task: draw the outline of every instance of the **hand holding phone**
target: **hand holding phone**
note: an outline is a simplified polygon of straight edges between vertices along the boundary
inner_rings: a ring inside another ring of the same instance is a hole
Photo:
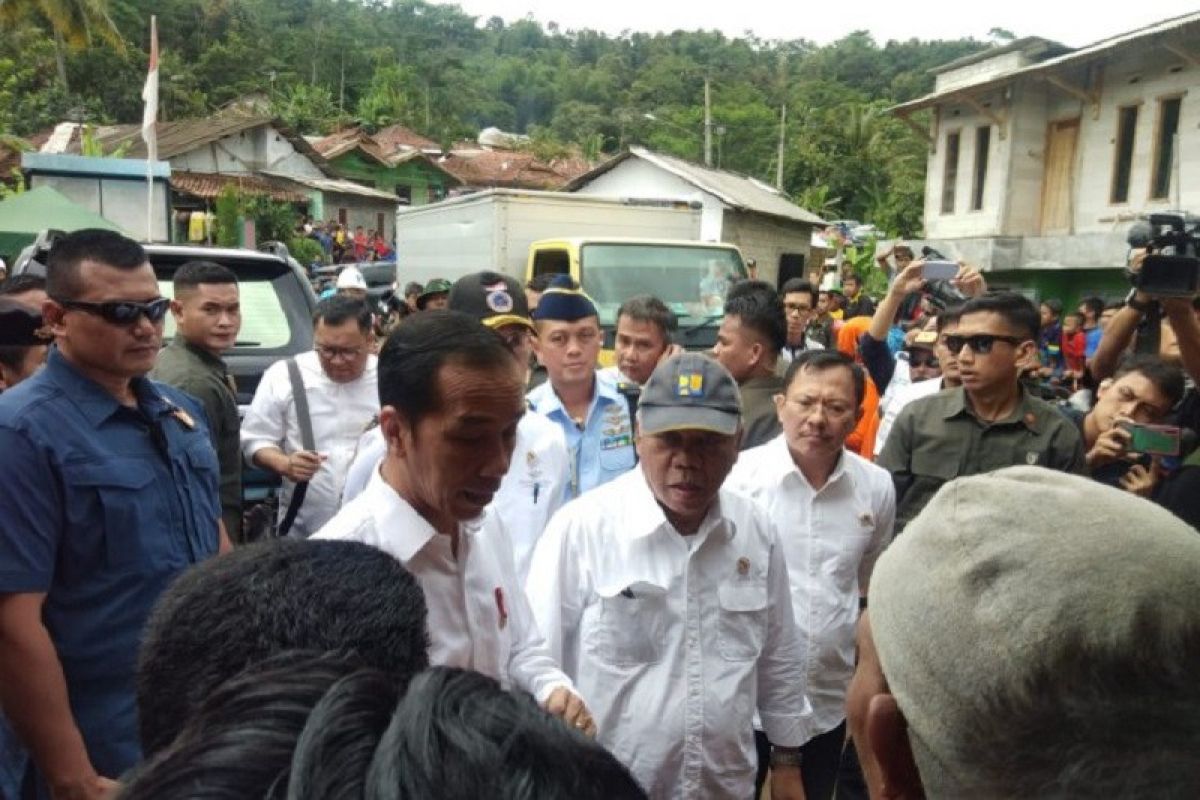
[[[1180,454],[1181,444],[1181,429],[1174,426],[1152,425],[1146,425],[1130,422],[1120,422],[1121,426],[1130,433],[1130,439],[1127,450],[1132,453],[1167,456],[1176,456]]]
[[[922,272],[922,278],[927,281],[942,280],[950,281],[957,277],[960,267],[957,262],[945,260],[930,260],[924,262],[924,266]]]

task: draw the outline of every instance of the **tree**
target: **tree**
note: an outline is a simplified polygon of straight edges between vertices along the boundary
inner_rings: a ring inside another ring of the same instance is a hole
[[[58,77],[63,89],[69,91],[65,57],[65,51],[81,51],[90,46],[95,38],[107,44],[120,52],[124,52],[125,44],[110,15],[108,0],[6,0],[0,3],[0,29],[10,30],[23,21],[32,18],[45,22],[50,27],[55,47]]]

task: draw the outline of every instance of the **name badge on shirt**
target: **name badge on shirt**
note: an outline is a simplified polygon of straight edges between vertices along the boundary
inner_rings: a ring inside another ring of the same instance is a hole
[[[601,450],[609,450],[632,445],[632,435],[627,431],[620,433],[604,436],[601,441]]]

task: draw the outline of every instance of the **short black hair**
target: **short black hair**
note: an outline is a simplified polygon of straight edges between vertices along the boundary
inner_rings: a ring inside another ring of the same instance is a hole
[[[843,277],[843,286],[846,281],[854,280],[860,287],[863,283],[862,279],[861,279],[856,272],[850,272]]]
[[[1009,326],[1016,329],[1027,339],[1037,341],[1040,326],[1040,316],[1037,308],[1030,299],[1019,293],[1006,291],[989,292],[989,293],[970,299],[962,305],[960,317],[975,313],[994,313],[1002,317]]]
[[[542,292],[546,291],[553,280],[559,277],[562,273],[549,272],[536,275],[528,280],[525,287],[531,291]],[[571,279],[569,289],[578,289],[580,285],[573,279]]]
[[[404,292],[405,297],[413,294],[420,295],[423,291],[424,287],[421,283],[414,281],[410,281],[405,285]]]
[[[142,245],[132,239],[110,230],[93,228],[79,230],[68,234],[54,243],[47,258],[47,293],[52,297],[60,299],[72,299],[84,290],[80,277],[80,268],[83,261],[94,261],[117,269],[134,270],[147,263],[147,255]]]
[[[1056,298],[1049,298],[1042,301],[1041,304],[1047,307],[1051,311],[1053,315],[1057,317],[1062,314],[1063,306],[1062,301]]]
[[[801,293],[809,295],[814,306],[814,308],[818,300],[818,295],[817,288],[808,280],[801,278],[791,278],[784,283],[780,290],[780,295],[785,295],[791,293]]]
[[[745,281],[730,288],[724,307],[724,315],[738,317],[742,326],[754,331],[767,342],[773,353],[778,354],[786,344],[787,332],[787,322],[783,304],[777,293],[769,284],[759,281]]]
[[[372,314],[370,308],[364,300],[343,294],[335,294],[319,301],[313,314],[314,327],[319,321],[324,321],[327,326],[339,326],[349,320],[355,320],[360,331],[365,334],[369,334],[372,330]]]
[[[1089,296],[1080,301],[1080,306],[1090,312],[1098,319],[1105,307],[1104,300],[1097,296]]]
[[[281,539],[249,545],[191,568],[168,588],[150,616],[144,632],[137,673],[137,695],[142,744],[147,755],[167,746],[196,708],[217,686],[248,666],[288,649],[308,649],[322,652],[353,648],[365,662],[403,681],[427,665],[426,607],[421,587],[400,562],[377,548],[355,542]]]
[[[380,692],[374,702],[390,710],[399,691],[390,677],[365,667],[356,654],[343,652],[287,651],[250,666],[210,692],[189,720],[181,720],[179,736],[148,757],[126,781],[120,797],[132,800],[173,797],[206,798],[230,797],[283,798],[290,768],[299,743],[322,702],[350,680]]]
[[[528,694],[504,691],[494,679],[476,672],[448,667],[434,667],[415,677],[398,706],[369,767],[365,797],[375,800],[400,800],[437,797],[443,800],[566,798],[574,800],[641,800],[647,796],[625,766],[603,747],[545,712]]]
[[[1180,367],[1152,354],[1132,354],[1124,357],[1118,365],[1113,376],[1114,381],[1130,373],[1140,373],[1155,386],[1169,401],[1170,408],[1176,406],[1182,398],[1186,390],[1186,381],[1184,372]]]
[[[963,308],[961,304],[943,309],[936,314],[935,329],[939,334],[949,325],[958,323],[961,319]]]
[[[672,338],[672,334],[677,328],[678,323],[676,315],[660,298],[647,294],[632,296],[623,302],[617,311],[617,320],[624,316],[636,321],[651,323],[658,328],[665,341],[670,342]]]
[[[13,275],[0,282],[0,297],[17,295],[36,290],[46,291],[47,281],[43,276],[29,274]]]
[[[203,284],[237,284],[238,280],[236,274],[228,268],[215,262],[204,260],[192,260],[185,263],[178,268],[173,276],[173,291],[177,295],[182,291],[194,289]]]
[[[803,370],[820,371],[836,368],[844,368],[850,371],[853,383],[856,408],[861,407],[865,397],[865,372],[853,359],[837,350],[806,350],[799,354],[789,365],[784,377],[784,393],[788,390],[796,376]]]
[[[459,311],[436,309],[412,316],[390,334],[379,354],[378,367],[378,381],[380,406],[394,406],[404,416],[408,424],[413,427],[440,404],[436,376],[441,368],[450,363],[483,370],[513,367],[511,354],[500,337],[474,317]]]

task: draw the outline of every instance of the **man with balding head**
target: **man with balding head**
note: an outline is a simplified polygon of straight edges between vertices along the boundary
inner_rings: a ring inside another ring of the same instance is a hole
[[[1190,527],[1154,504],[1079,477],[1034,467],[1018,467],[956,481],[944,486],[877,562],[870,589],[870,611],[859,630],[860,661],[848,698],[849,720],[875,798],[1194,797],[1200,778],[1200,684],[1195,679],[1200,650],[1200,539]]]

